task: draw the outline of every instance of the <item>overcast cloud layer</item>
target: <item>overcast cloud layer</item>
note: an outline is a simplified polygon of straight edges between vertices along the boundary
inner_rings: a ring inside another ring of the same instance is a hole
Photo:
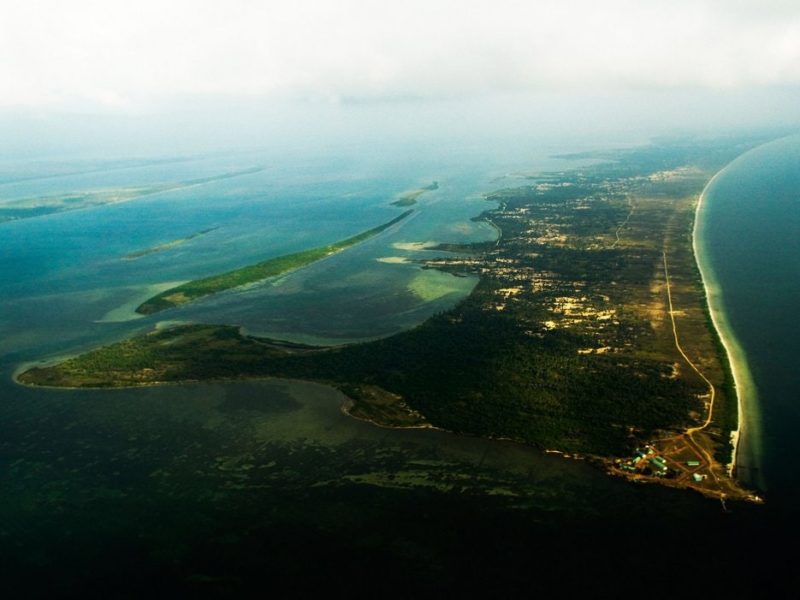
[[[358,0],[313,1],[101,0],[3,0],[0,4],[0,108],[53,108],[102,106],[135,111],[176,95],[212,94],[298,96],[336,100],[458,96],[520,90],[724,89],[800,85],[800,3],[795,0],[490,0],[405,0],[399,3]]]

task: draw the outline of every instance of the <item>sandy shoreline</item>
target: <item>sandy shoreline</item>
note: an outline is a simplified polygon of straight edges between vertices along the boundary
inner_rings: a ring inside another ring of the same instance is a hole
[[[148,315],[138,314],[135,309],[143,302],[154,295],[186,282],[185,280],[181,280],[140,286],[138,293],[133,294],[128,301],[117,307],[106,312],[104,316],[94,322],[101,323],[116,323],[132,321],[143,318]]]
[[[692,244],[696,262],[702,278],[706,300],[713,325],[724,348],[734,381],[734,386],[737,399],[737,429],[732,432],[733,449],[728,467],[729,474],[732,474],[739,459],[739,452],[746,433],[748,434],[746,442],[751,448],[750,455],[758,455],[757,447],[758,443],[757,427],[754,426],[757,415],[755,408],[757,393],[748,365],[746,356],[727,319],[722,300],[722,291],[711,267],[707,262],[707,255],[703,233],[705,223],[703,209],[708,191],[719,177],[728,169],[728,165],[716,173],[706,185],[697,203],[693,228],[693,239]]]

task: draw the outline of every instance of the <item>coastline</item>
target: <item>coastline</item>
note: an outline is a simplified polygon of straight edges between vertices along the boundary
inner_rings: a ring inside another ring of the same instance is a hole
[[[668,191],[672,192],[654,209],[670,215],[675,215],[680,221],[681,238],[680,243],[683,260],[682,264],[687,281],[691,283],[692,289],[692,297],[696,310],[695,325],[701,329],[704,342],[704,349],[709,357],[713,356],[715,364],[718,360],[724,368],[724,386],[727,391],[729,409],[718,422],[723,424],[724,435],[730,438],[730,442],[726,441],[721,449],[716,440],[710,440],[707,447],[721,450],[713,460],[705,448],[699,449],[691,439],[685,442],[687,452],[691,452],[697,455],[702,463],[701,468],[707,469],[708,473],[697,475],[703,479],[694,479],[700,481],[707,478],[712,487],[692,485],[690,482],[686,485],[688,479],[693,473],[684,468],[675,468],[681,481],[676,481],[677,487],[689,487],[712,497],[725,498],[730,491],[732,498],[740,498],[744,491],[739,488],[732,477],[734,467],[738,460],[747,455],[742,450],[737,436],[745,430],[744,396],[740,377],[735,377],[733,372],[736,367],[736,357],[732,347],[734,343],[732,334],[725,336],[725,315],[720,309],[712,305],[710,298],[714,295],[715,285],[713,274],[707,263],[708,256],[701,253],[706,247],[703,238],[703,232],[714,231],[704,225],[703,214],[709,203],[703,201],[706,194],[710,194],[711,184],[725,168],[709,179],[711,173],[698,169],[684,173],[677,170],[681,182],[693,185],[692,195],[681,194],[669,186]],[[179,349],[172,352],[174,356],[178,356],[185,362],[178,365],[186,370],[187,378],[179,380],[180,383],[199,382],[210,373],[219,373],[222,378],[227,380],[231,373],[242,372],[235,370],[241,366],[241,357],[236,352],[240,349],[258,351],[253,347],[252,340],[243,339],[244,332],[240,328],[237,334],[226,331],[231,326],[207,326],[213,328],[203,337],[201,330],[198,334],[198,339],[194,339],[195,330],[190,331],[188,336],[186,332],[166,333],[166,337],[161,334],[163,339],[157,337],[149,340],[153,343],[148,344],[148,336],[142,336],[132,341],[134,352],[131,348],[119,346],[123,349],[115,357],[115,345],[105,348],[111,353],[110,357],[100,354],[99,365],[109,364],[113,365],[124,364],[128,361],[128,370],[122,369],[123,379],[128,381],[127,387],[132,383],[134,388],[144,385],[159,385],[165,382],[157,380],[162,376],[162,368],[150,366],[142,368],[139,362],[127,360],[132,356],[136,358],[140,349],[136,344],[143,344],[145,353],[149,348],[156,358],[162,356],[163,352],[162,346],[171,346]],[[564,456],[572,458],[567,452],[571,449],[576,451],[573,457],[578,458],[580,453],[591,457],[595,447],[600,448],[601,454],[595,455],[599,463],[607,466],[612,474],[618,474],[614,469],[611,462],[600,458],[617,440],[611,437],[609,442],[603,441],[592,447],[587,441],[585,447],[571,439],[558,437],[559,430],[554,434],[548,431],[543,431],[533,428],[525,430],[515,424],[516,430],[503,427],[503,423],[496,419],[500,423],[495,430],[489,430],[484,425],[484,421],[480,421],[478,426],[474,428],[473,435],[495,439],[518,439],[523,443],[536,447],[557,448],[559,444],[565,444]],[[486,211],[472,221],[479,221],[488,223],[491,228],[498,232],[495,245],[500,246],[505,237],[503,233],[507,224],[515,232],[517,217],[514,206],[507,211]],[[290,364],[283,366],[289,371],[280,371],[274,373],[286,377],[308,381],[321,381],[330,380],[332,376],[326,376],[314,377],[314,373],[326,374],[330,366],[326,363],[326,359],[322,357],[321,362],[310,359],[311,367],[306,367]],[[441,324],[441,331],[445,331],[448,335],[441,337],[426,335],[418,336],[428,342],[435,338],[448,340],[447,344],[453,345],[450,341],[450,334],[460,335],[467,341],[466,347],[474,349],[479,357],[486,353],[486,336],[481,336],[481,343],[477,345],[471,345],[472,341],[468,332],[464,333],[464,328],[457,327],[462,319],[444,320]],[[351,370],[352,379],[348,379],[345,383],[362,384],[369,380],[361,379],[360,365],[364,363],[371,365],[372,357],[364,355],[359,349],[343,348],[342,353],[347,355],[344,360],[347,365],[348,357],[359,359],[350,361],[354,365],[358,366]],[[529,254],[519,254],[520,249],[528,248],[527,243],[517,248],[509,248],[505,246],[497,250],[491,250],[495,255],[486,259],[490,263],[494,260],[502,265],[513,264]],[[86,365],[78,364],[75,371],[77,378],[91,382],[97,380],[96,374],[99,370],[93,367],[97,358],[93,353],[89,353]],[[503,310],[507,307],[504,302],[500,309],[496,308],[497,302],[493,299],[496,291],[503,293],[509,288],[500,288],[501,283],[496,283],[497,290],[491,289],[484,290],[483,304],[476,300],[476,306],[484,310],[488,308],[491,315],[496,310]],[[634,184],[627,178],[615,178],[610,176],[598,181],[592,180],[590,190],[594,190],[598,186],[602,184],[619,186],[622,190],[639,189],[628,187]],[[521,269],[526,268],[524,263],[518,272],[511,268],[502,266],[498,268],[497,273],[503,277],[510,283],[514,281],[522,274],[527,277],[527,272]],[[692,368],[704,379],[705,378],[681,349],[678,340],[671,297],[669,314],[673,317],[672,321],[675,340],[675,345]],[[681,438],[686,434],[691,438],[692,431],[706,428],[711,419],[713,403],[713,387],[710,381],[706,380],[712,391],[710,405],[708,411],[708,418],[702,428],[693,428],[686,432],[675,437],[674,441],[682,443]],[[684,390],[676,390],[669,402],[665,402],[667,411],[681,405],[687,397]],[[349,414],[357,419],[366,420],[376,425],[393,429],[398,428],[391,420],[387,423],[381,423],[383,416],[362,418],[365,416]],[[214,351],[208,360],[199,358],[193,350],[192,346],[210,349]],[[265,375],[269,376],[272,371],[263,369],[263,361],[255,361],[261,367],[251,371],[245,371],[257,377]],[[650,476],[652,469],[644,474],[642,478],[634,476],[628,478],[636,481],[656,481],[658,473]],[[461,423],[457,421],[453,423],[443,420],[444,426],[456,431],[469,430],[463,427]],[[630,290],[632,294],[640,293],[642,297],[649,298],[652,293],[652,287],[640,290],[633,286]],[[542,212],[544,217],[548,217],[552,219],[562,219],[567,218],[557,210],[553,213],[553,209],[546,209],[552,212]],[[220,364],[219,358],[225,354],[220,351],[232,349],[231,355],[233,362]],[[390,393],[402,397],[414,392],[413,386],[405,390],[397,391],[394,387]],[[424,373],[428,365],[417,365],[412,361],[410,365],[414,370],[415,375],[421,371]],[[490,196],[486,199],[496,201],[503,207],[508,204],[503,197]],[[99,385],[110,385],[114,387],[120,382],[114,382],[113,378],[99,381]],[[666,278],[667,292],[669,297],[670,288],[665,255],[664,274]],[[536,435],[544,435],[549,442],[546,446],[537,440]],[[517,192],[517,196],[511,196],[512,199],[516,197],[518,202],[525,204],[526,198],[520,196],[522,192]],[[669,240],[673,239],[674,231],[665,227],[664,231]],[[271,355],[267,352],[266,359],[274,359],[279,362],[285,357]],[[574,233],[580,241],[582,235],[588,235],[584,230],[580,229]],[[685,235],[689,228],[693,228],[691,244]],[[697,285],[697,274],[700,274],[703,287],[702,292]],[[438,384],[441,372],[435,374],[432,380],[434,385]],[[737,396],[736,404],[737,414],[733,414],[733,394]],[[727,474],[724,466],[728,461],[727,453],[731,455],[731,463],[728,467]],[[596,391],[593,386],[589,391],[589,397],[594,398]],[[49,387],[56,387],[48,383],[47,375],[41,380]],[[621,463],[624,459],[612,459],[613,464]],[[503,350],[507,347],[503,344],[496,344],[497,348]],[[342,365],[333,365],[338,369],[335,373],[340,374]],[[620,443],[619,447],[623,453],[628,448]],[[646,273],[650,274],[650,264],[645,264]],[[480,389],[481,381],[475,380],[476,389]],[[679,459],[672,459],[676,467],[680,464]],[[594,424],[587,426],[587,432],[595,432],[591,428]],[[524,437],[530,430],[532,439]],[[630,222],[630,211],[624,223]],[[448,352],[439,352],[439,356],[446,356]],[[470,419],[473,415],[467,414],[463,419]],[[342,360],[335,358],[327,361],[334,362]],[[639,410],[631,419],[637,419]],[[673,448],[672,452],[676,455],[680,453]],[[544,353],[538,353],[535,358],[541,357]],[[199,363],[203,368],[198,370],[196,367]],[[712,316],[712,308],[718,309]],[[52,377],[51,381],[58,381],[57,377]],[[495,390],[488,390],[488,394],[493,394]],[[680,202],[673,202],[674,198],[678,198]],[[490,338],[490,342],[495,343],[494,338]],[[382,367],[378,364],[378,374]],[[528,204],[532,203],[531,199],[527,199]],[[200,324],[194,327],[204,328]],[[494,417],[494,413],[490,413],[489,417]],[[510,308],[514,308],[514,304],[510,304]],[[717,332],[714,340],[713,332]],[[454,372],[458,372],[458,364]],[[614,402],[619,399],[615,395]],[[120,358],[122,363],[116,362]],[[443,273],[448,272],[442,268]],[[492,323],[499,322],[495,319]],[[536,402],[536,397],[531,399]],[[499,437],[494,437],[499,432]],[[609,285],[615,285],[614,281]],[[413,244],[417,247],[418,242]],[[456,261],[462,260],[457,257]],[[201,374],[198,378],[197,372]],[[582,354],[579,348],[578,353]],[[292,361],[282,361],[288,363]]]
[[[734,382],[734,389],[737,400],[737,428],[731,433],[733,449],[731,453],[730,462],[727,466],[729,476],[733,477],[739,458],[741,447],[746,444],[751,448],[750,456],[759,456],[758,447],[760,443],[757,405],[757,391],[748,364],[746,355],[729,324],[722,297],[723,292],[708,261],[708,253],[703,233],[707,224],[704,210],[708,204],[708,193],[719,177],[727,171],[731,162],[712,177],[703,189],[697,203],[692,233],[692,246],[695,259],[702,281],[707,305],[714,328],[724,349]]]

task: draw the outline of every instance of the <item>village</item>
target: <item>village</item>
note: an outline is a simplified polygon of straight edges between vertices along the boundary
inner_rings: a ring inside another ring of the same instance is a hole
[[[574,351],[580,356],[618,357],[617,368],[637,369],[640,364],[659,362],[660,378],[682,384],[693,406],[683,428],[662,429],[649,435],[630,427],[630,438],[640,440],[631,456],[601,459],[610,473],[633,480],[694,489],[710,497],[761,500],[738,487],[719,455],[727,442],[726,424],[718,415],[711,415],[710,382],[694,363],[701,364],[716,381],[719,411],[724,415],[724,374],[704,316],[703,297],[697,293],[697,275],[693,254],[680,237],[683,228],[691,227],[697,196],[685,192],[701,189],[706,176],[696,168],[677,167],[642,176],[596,179],[589,174],[529,176],[530,187],[498,191],[486,196],[499,206],[482,217],[502,232],[502,242],[477,255],[467,252],[425,261],[425,266],[457,273],[471,272],[480,274],[486,290],[481,296],[483,311],[513,315],[530,337],[543,338],[555,330],[579,340]],[[691,360],[677,344],[677,326],[695,359]],[[666,270],[668,253],[673,264],[672,282]],[[708,420],[702,428],[693,425],[707,416]],[[681,307],[671,307],[673,295]],[[642,397],[643,410],[649,401]]]

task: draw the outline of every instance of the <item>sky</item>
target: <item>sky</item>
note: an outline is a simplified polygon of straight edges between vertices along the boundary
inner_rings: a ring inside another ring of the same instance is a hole
[[[747,129],[800,130],[800,0],[435,0],[0,0],[0,159],[85,152],[92,155],[209,151],[270,145],[278,152],[293,144],[306,151],[335,143],[373,146],[377,141],[431,145],[444,137],[461,146],[494,143],[498,149],[516,136],[520,147],[545,137],[630,143],[662,135]]]
[[[734,90],[800,86],[800,3],[795,0],[405,0],[401,2],[354,0],[169,0],[3,0],[0,4],[0,109],[73,110],[83,108],[133,112],[150,110],[171,99],[190,96],[249,96],[316,99],[333,102],[465,97],[497,92],[548,91],[581,93],[587,90]]]

